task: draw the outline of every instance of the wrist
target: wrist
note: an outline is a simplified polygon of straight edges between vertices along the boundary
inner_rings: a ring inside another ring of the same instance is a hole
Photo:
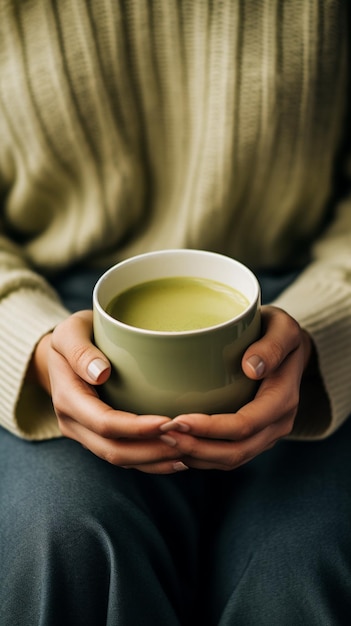
[[[26,374],[26,381],[40,386],[50,394],[50,382],[48,366],[48,354],[51,344],[51,337],[52,333],[48,333],[41,338],[34,349]]]

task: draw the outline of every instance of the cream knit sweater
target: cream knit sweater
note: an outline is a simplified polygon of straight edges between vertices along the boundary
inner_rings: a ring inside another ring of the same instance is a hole
[[[310,261],[299,279],[275,302],[293,315],[313,335],[332,409],[332,419],[327,424],[316,415],[307,415],[297,435],[309,438],[324,436],[335,430],[351,411],[351,216],[349,199],[332,202],[335,161],[344,140],[348,63],[347,0],[148,0],[0,0],[0,423],[23,437],[38,439],[60,435],[49,399],[23,382],[30,355],[40,337],[68,315],[45,279],[77,263],[102,267],[141,251],[173,247],[206,248],[237,257],[255,270],[299,267]]]

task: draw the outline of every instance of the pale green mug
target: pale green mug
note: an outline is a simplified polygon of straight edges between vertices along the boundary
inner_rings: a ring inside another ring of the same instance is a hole
[[[110,361],[112,366],[111,378],[100,388],[102,397],[111,407],[140,414],[158,414],[173,417],[180,414],[197,412],[206,413],[234,412],[253,398],[257,384],[245,376],[241,367],[242,356],[247,347],[260,336],[260,286],[255,276],[246,266],[231,258],[207,250],[178,250],[165,250],[138,255],[121,262],[107,270],[96,283],[93,294],[94,328],[94,341]],[[150,331],[130,326],[115,319],[106,312],[106,308],[113,297],[127,289],[143,282],[174,276],[184,276],[210,279],[223,283],[240,291],[248,299],[248,306],[243,312],[228,321],[208,328],[177,332]]]

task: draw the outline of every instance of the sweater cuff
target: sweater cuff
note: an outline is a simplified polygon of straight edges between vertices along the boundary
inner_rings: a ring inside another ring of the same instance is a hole
[[[0,333],[0,424],[15,435],[31,440],[38,440],[61,436],[50,397],[39,386],[25,382],[25,376],[32,354],[39,340],[59,323],[68,317],[69,313],[62,305],[40,289],[30,289],[25,288],[12,292],[0,301],[0,316],[1,320]]]
[[[316,410],[300,417],[299,422],[293,433],[294,437],[309,439],[320,439],[329,436],[344,422],[350,413],[351,399],[350,373],[351,369],[351,321],[349,312],[351,308],[351,288],[339,268],[326,268],[324,273],[320,268],[313,267],[306,271],[285,291],[271,303],[287,311],[311,336],[315,345],[320,372],[330,404],[330,414],[327,418]]]

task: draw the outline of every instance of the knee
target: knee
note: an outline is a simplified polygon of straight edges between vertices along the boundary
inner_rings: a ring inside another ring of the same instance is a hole
[[[240,528],[235,527],[237,532],[228,532],[220,547],[219,566],[215,595],[216,616],[222,615],[222,624],[236,623],[248,626],[254,624],[284,624],[307,623],[313,626],[343,624],[342,618],[337,618],[342,607],[342,614],[349,615],[351,610],[351,539],[349,531],[349,521],[351,513],[351,501],[349,496],[330,498],[327,487],[322,496],[295,499],[292,494],[270,510],[269,501],[259,515]]]
[[[21,559],[36,560],[42,556],[44,560],[54,553],[64,552],[71,562],[76,554],[81,558],[91,545],[106,543],[105,535],[116,533],[114,540],[118,543],[128,540],[122,535],[127,532],[130,537],[137,534],[137,526],[140,515],[136,498],[133,499],[133,488],[128,496],[127,473],[119,470],[111,477],[108,472],[85,473],[84,468],[78,464],[59,465],[52,463],[47,472],[41,471],[40,476],[27,476],[11,490],[11,494],[7,494],[7,502],[0,514],[3,542],[4,556],[11,560],[15,551],[21,554]]]

